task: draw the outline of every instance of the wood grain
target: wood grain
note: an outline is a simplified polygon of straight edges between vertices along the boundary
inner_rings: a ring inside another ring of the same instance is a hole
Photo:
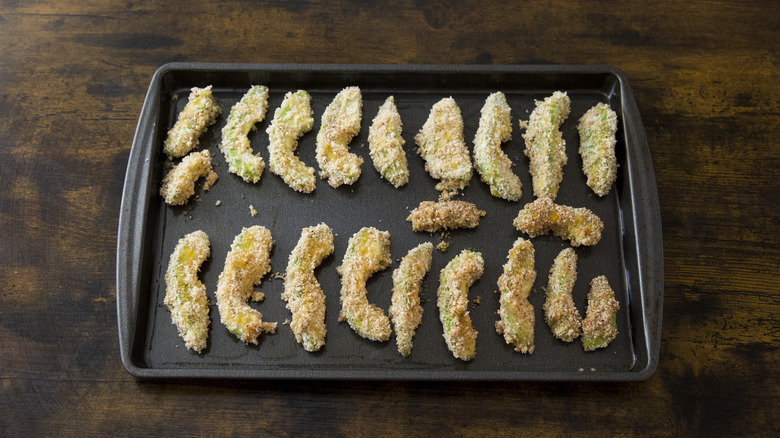
[[[776,435],[780,428],[776,398],[780,389],[773,367],[779,360],[780,165],[778,67],[780,3],[766,0],[747,3],[725,1],[588,3],[584,2],[484,2],[400,1],[390,6],[378,1],[200,2],[20,1],[0,1],[0,180],[0,369],[0,435],[247,435],[258,430],[280,436],[299,434],[368,435],[597,435],[656,436]],[[634,89],[653,157],[661,206],[665,259],[664,323],[659,369],[648,381],[634,384],[494,383],[374,383],[199,381],[146,382],[130,377],[119,362],[116,321],[115,262],[117,221],[127,156],[146,89],[157,66],[170,61],[330,63],[599,63],[615,65],[626,72]]]

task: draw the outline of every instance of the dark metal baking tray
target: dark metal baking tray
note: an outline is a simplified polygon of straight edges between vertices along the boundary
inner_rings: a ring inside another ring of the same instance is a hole
[[[368,379],[411,380],[530,380],[627,381],[647,379],[657,366],[662,319],[663,261],[660,213],[652,164],[640,116],[625,73],[608,66],[287,65],[175,63],[164,65],[154,74],[139,119],[127,167],[118,232],[117,263],[117,309],[122,363],[131,374],[139,377]],[[390,231],[393,265],[368,281],[369,300],[387,310],[392,290],[391,274],[408,250],[424,241],[441,242],[441,234],[414,233],[405,218],[420,201],[437,199],[434,180],[426,173],[413,139],[436,101],[452,95],[462,109],[466,142],[471,149],[482,105],[489,93],[503,90],[512,109],[513,136],[504,147],[523,183],[523,199],[515,203],[494,198],[476,174],[460,199],[470,201],[488,212],[477,229],[451,231],[445,239],[451,245],[446,253],[435,249],[432,269],[423,282],[423,317],[410,358],[397,354],[394,337],[386,343],[369,342],[338,321],[340,281],[335,269],[341,262],[350,236],[364,225]],[[531,356],[514,352],[494,330],[498,306],[497,281],[513,241],[522,234],[510,225],[523,205],[534,200],[518,119],[527,119],[536,99],[542,99],[558,89],[569,93],[572,112],[562,127],[569,159],[556,203],[591,208],[606,223],[602,239],[596,246],[576,248],[579,275],[574,289],[575,304],[584,316],[590,279],[606,274],[621,306],[618,316],[619,335],[607,349],[585,353],[579,341],[565,343],[553,338],[543,318],[544,289],[552,260],[568,243],[551,236],[535,238],[537,279],[530,300],[536,311],[536,350]],[[266,129],[285,92],[303,89],[311,93],[315,125],[300,141],[298,152],[302,160],[316,169],[315,140],[323,110],[341,88],[355,85],[361,87],[364,101],[361,133],[351,142],[351,150],[363,158],[362,175],[354,185],[334,189],[321,179],[312,195],[295,192],[267,170],[258,184],[250,185],[229,173],[217,144],[229,110],[253,83],[270,87],[268,115],[250,136],[253,149],[268,160]],[[335,252],[315,272],[327,296],[327,344],[319,353],[306,353],[283,322],[290,316],[281,297],[284,281],[267,276],[260,288],[267,298],[257,306],[266,320],[279,322],[277,334],[262,337],[258,346],[242,344],[221,323],[215,303],[216,282],[232,240],[243,227],[258,224],[269,228],[275,240],[271,271],[282,273],[302,228],[325,221],[335,231]],[[181,207],[168,207],[157,193],[165,170],[161,143],[186,102],[190,87],[212,85],[223,114],[201,139],[200,148],[210,149],[220,180],[207,193],[198,188],[196,199]],[[184,348],[163,302],[167,261],[179,237],[198,229],[206,231],[212,241],[211,255],[200,271],[211,303],[208,347],[199,355]],[[465,247],[483,252],[486,272],[471,289],[468,297],[482,301],[469,311],[478,334],[476,359],[466,363],[451,356],[442,337],[436,300],[440,269]],[[617,182],[607,197],[599,198],[586,186],[578,150],[577,120],[596,102],[608,102],[618,115],[617,154],[619,165]],[[372,164],[367,145],[368,129],[380,103],[393,94],[404,124],[403,136],[411,174],[409,184],[397,190],[380,178]],[[250,204],[259,214],[250,216]]]

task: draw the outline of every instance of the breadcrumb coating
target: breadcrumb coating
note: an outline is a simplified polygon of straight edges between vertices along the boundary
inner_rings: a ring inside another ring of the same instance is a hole
[[[600,218],[587,208],[576,208],[568,206],[555,204],[550,198],[543,197],[525,205],[512,224],[518,229],[526,233],[532,238],[550,232],[563,239],[569,240],[571,245],[575,247],[582,245],[591,246],[599,242],[604,225]]]
[[[390,236],[388,232],[380,231],[372,227],[365,227],[351,237],[342,264],[336,268],[341,277],[342,285],[340,300],[341,306],[339,321],[346,320],[354,331],[361,336],[374,341],[388,341],[392,332],[389,319],[381,309],[373,304],[368,302],[366,284],[371,275],[388,267],[391,263],[390,252]]]
[[[583,161],[583,171],[587,177],[587,184],[597,194],[602,197],[607,195],[616,179],[617,171],[617,162],[615,152],[617,124],[617,115],[606,103],[599,103],[590,109],[580,118],[578,128],[580,139],[580,145],[579,152]]]
[[[484,268],[484,261],[480,253],[464,249],[459,255],[452,259],[440,273],[440,284],[437,294],[437,304],[443,329],[443,335],[448,347],[455,357],[465,361],[471,360],[475,357],[476,339],[478,332],[473,328],[468,310],[468,291],[472,284],[482,276]]]
[[[282,297],[287,303],[286,307],[292,312],[292,319],[290,326],[298,343],[302,344],[305,350],[310,352],[319,351],[325,344],[326,331],[325,318],[326,306],[324,293],[314,274],[314,269],[328,256],[334,252],[333,234],[330,228],[323,222],[316,226],[304,228],[297,244],[289,256]]]
[[[253,154],[248,136],[250,130],[256,129],[255,124],[260,122],[265,118],[267,107],[268,87],[255,85],[251,87],[241,100],[232,107],[225,127],[222,130],[222,140],[220,147],[229,166],[229,171],[239,176],[246,182],[255,183],[261,178],[265,164],[260,154]]]
[[[209,150],[204,150],[199,152],[192,152],[170,170],[163,179],[160,190],[160,194],[168,205],[183,205],[194,193],[196,181],[202,177],[206,178],[203,189],[207,192],[219,177],[213,170]]]
[[[311,97],[305,90],[299,90],[295,93],[288,92],[281,105],[275,112],[273,121],[266,131],[269,136],[269,170],[273,173],[280,176],[289,187],[303,193],[310,193],[316,188],[316,179],[314,175],[314,169],[304,164],[295,154],[298,144],[298,139],[312,128],[314,121],[310,104]]]
[[[405,142],[401,136],[402,128],[402,122],[394,101],[394,96],[389,96],[379,110],[371,125],[368,138],[371,158],[376,169],[383,177],[397,188],[407,184],[409,177],[409,173],[407,161],[403,146]]]
[[[407,218],[412,224],[413,231],[420,231],[435,232],[444,229],[475,228],[479,223],[481,217],[486,215],[486,212],[477,208],[473,203],[462,201],[454,201],[453,200],[436,202],[430,201],[423,201],[418,207],[413,210]]]
[[[270,231],[261,226],[257,225],[247,228],[243,228],[241,233],[235,238],[227,255],[224,269],[219,277],[217,285],[217,302],[222,322],[228,329],[232,333],[245,343],[257,344],[258,336],[262,333],[275,333],[277,323],[262,322],[262,314],[248,305],[248,300],[259,301],[264,298],[263,292],[256,292],[253,287],[260,284],[264,275],[270,271],[270,253],[273,243]]]
[[[450,98],[445,98],[434,104],[428,118],[419,132],[415,137],[415,141],[418,147],[418,152],[425,161],[425,168],[433,178],[441,181],[435,186],[437,190],[445,192],[458,191],[468,186],[473,172],[468,150],[463,137],[463,122],[460,109],[454,99]]]
[[[532,354],[534,350],[534,329],[535,319],[534,310],[528,299],[536,277],[536,271],[534,265],[535,252],[532,243],[522,238],[518,238],[509,252],[506,263],[503,267],[503,273],[497,281],[500,294],[499,302],[500,306],[499,312],[500,320],[495,323],[496,331],[504,336],[506,343],[515,345],[515,351]]]
[[[545,315],[545,320],[551,329],[554,336],[566,342],[570,342],[580,336],[581,330],[581,316],[573,302],[572,291],[577,275],[576,267],[577,257],[572,248],[566,248],[556,257],[550,271],[546,292],[546,299],[543,307]]]
[[[163,151],[170,158],[176,158],[184,156],[198,146],[200,137],[216,120],[222,111],[212,94],[212,85],[202,88],[192,87],[186,107],[180,112],[173,127],[169,132],[165,141]]]
[[[205,232],[199,230],[186,235],[179,240],[170,258],[165,277],[166,291],[164,302],[171,312],[172,322],[176,327],[187,348],[200,352],[206,347],[210,320],[208,315],[209,309],[205,285],[199,280],[197,275],[202,264],[210,256],[210,244],[208,236]]]
[[[474,166],[480,175],[483,182],[489,185],[493,196],[511,201],[516,201],[520,199],[522,191],[522,184],[519,178],[511,169],[513,163],[501,149],[501,143],[511,140],[512,129],[510,114],[511,110],[502,91],[489,95],[482,109],[479,125],[474,141]]]
[[[351,185],[360,177],[363,159],[348,151],[348,146],[353,137],[359,134],[362,116],[362,96],[359,87],[348,87],[339,92],[323,113],[321,127],[317,137],[316,158],[321,170],[320,175],[327,180],[332,187],[338,187],[344,184]]]
[[[582,344],[585,351],[591,351],[600,348],[605,348],[614,340],[618,333],[617,326],[617,312],[620,306],[616,300],[615,295],[608,282],[606,276],[600,276],[593,279],[590,284],[590,290],[588,296],[588,305],[586,313],[586,317],[582,322]]]
[[[536,101],[536,107],[531,114],[528,121],[519,121],[520,127],[527,129],[523,135],[526,146],[525,153],[529,160],[529,169],[531,174],[534,193],[536,197],[548,197],[554,200],[563,176],[562,168],[567,162],[567,157],[560,127],[570,113],[570,100],[565,92],[557,91],[542,101]]]
[[[423,311],[420,300],[421,283],[424,277],[430,269],[432,259],[433,243],[427,242],[412,249],[402,260],[399,266],[393,273],[393,287],[392,303],[388,313],[394,327],[398,352],[407,358],[410,354],[413,344],[412,340],[417,328],[421,323]]]

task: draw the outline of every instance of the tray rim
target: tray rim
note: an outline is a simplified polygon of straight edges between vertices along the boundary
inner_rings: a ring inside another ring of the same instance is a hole
[[[538,65],[530,64],[508,65],[410,64],[295,64],[172,62],[160,66],[153,75],[139,116],[126,168],[118,226],[116,270],[117,320],[121,362],[130,375],[140,378],[169,378],[367,380],[470,381],[643,381],[653,375],[658,366],[663,312],[663,252],[660,210],[654,171],[645,133],[634,96],[625,73],[612,65]],[[648,357],[646,366],[638,370],[601,372],[548,371],[373,370],[274,369],[153,368],[136,365],[132,356],[137,319],[141,251],[146,234],[143,224],[148,214],[151,185],[140,187],[135,182],[138,175],[148,171],[153,161],[151,148],[145,147],[145,141],[155,129],[159,107],[155,103],[161,93],[163,75],[178,70],[193,72],[220,72],[283,71],[375,74],[402,73],[535,74],[612,74],[619,83],[625,133],[633,147],[629,148],[626,161],[638,161],[628,165],[634,222],[640,298],[638,303],[645,322],[642,328]],[[634,171],[637,165],[644,166],[638,173]],[[658,317],[647,319],[648,312]]]

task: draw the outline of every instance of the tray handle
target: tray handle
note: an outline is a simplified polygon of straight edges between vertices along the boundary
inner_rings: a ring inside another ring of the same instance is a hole
[[[629,143],[637,146],[629,149],[627,158],[634,163],[628,168],[636,170],[630,176],[632,181],[631,188],[635,222],[636,255],[639,272],[640,289],[642,293],[641,307],[645,320],[644,333],[648,356],[647,366],[638,374],[638,380],[644,380],[654,373],[657,367],[661,336],[663,305],[663,244],[660,208],[655,176],[648,143],[635,98],[624,72],[617,71],[621,84],[621,103],[623,110],[623,120]]]
[[[157,121],[159,117],[159,106],[155,104],[159,100],[162,84],[162,76],[170,69],[171,65],[164,65],[155,72],[143,103],[130,152],[125,176],[118,228],[116,269],[118,330],[122,363],[131,374],[137,376],[143,375],[143,368],[138,366],[133,359],[133,346],[135,342],[139,303],[141,292],[142,260],[143,248],[146,237],[145,225],[149,207],[151,187],[148,180],[151,176],[153,146],[157,130]]]

